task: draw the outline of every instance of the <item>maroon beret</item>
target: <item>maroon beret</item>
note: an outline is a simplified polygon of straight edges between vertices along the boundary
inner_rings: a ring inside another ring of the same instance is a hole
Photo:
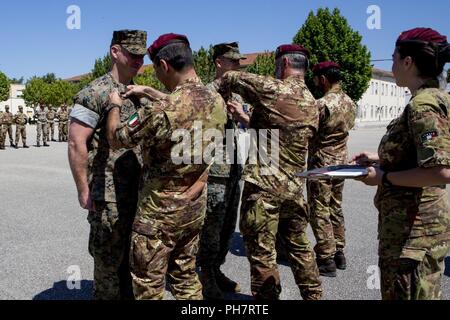
[[[300,45],[294,44],[286,44],[278,47],[276,51],[276,55],[275,58],[277,59],[283,55],[285,54],[292,53],[300,53],[304,54],[308,58],[310,57],[310,53],[309,50],[304,47]]]
[[[424,42],[443,43],[447,42],[447,37],[434,30],[430,28],[417,28],[402,32],[397,40],[397,44],[407,41],[420,41]]]
[[[188,38],[184,35],[170,33],[162,35],[156,40],[153,43],[148,49],[148,52],[152,61],[154,59],[159,51],[166,46],[170,44],[177,43],[184,43],[190,46]]]
[[[324,61],[326,62],[322,62],[315,65],[312,70],[314,75],[317,75],[322,73],[330,69],[335,68],[340,70],[341,69],[340,65],[334,62],[330,61]]]

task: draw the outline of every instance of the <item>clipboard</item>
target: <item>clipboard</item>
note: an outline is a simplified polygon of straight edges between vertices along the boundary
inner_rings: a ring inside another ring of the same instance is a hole
[[[339,165],[337,166],[331,166],[312,170],[299,173],[295,176],[306,179],[311,180],[316,180],[339,179],[354,179],[363,177],[368,175],[368,167],[364,166],[352,165]]]

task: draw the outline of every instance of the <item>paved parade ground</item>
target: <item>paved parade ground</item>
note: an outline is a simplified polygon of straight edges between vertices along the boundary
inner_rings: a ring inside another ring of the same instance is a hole
[[[67,143],[52,142],[50,148],[35,148],[35,127],[28,127],[28,143],[32,148],[15,150],[11,148],[0,152],[0,211],[2,222],[0,226],[0,299],[28,299],[44,300],[63,299],[91,299],[93,262],[87,251],[89,229],[86,217],[87,213],[79,208],[75,186],[72,179],[67,158]],[[346,219],[348,245],[346,251],[348,262],[348,270],[338,272],[337,278],[323,278],[324,292],[324,299],[380,299],[380,293],[377,289],[377,212],[373,204],[374,189],[357,182],[350,181],[346,185],[343,205]],[[241,294],[228,297],[232,299],[250,299],[249,266],[245,254],[241,237],[237,230],[223,271],[231,278],[241,283],[243,290]],[[367,128],[351,131],[350,148],[351,154],[365,150],[376,150],[384,129]],[[280,270],[283,289],[281,299],[294,300],[301,298],[289,267],[282,262]],[[444,299],[450,299],[450,257],[447,257],[442,289]],[[81,280],[77,284],[67,280]],[[172,299],[169,293],[166,298]]]

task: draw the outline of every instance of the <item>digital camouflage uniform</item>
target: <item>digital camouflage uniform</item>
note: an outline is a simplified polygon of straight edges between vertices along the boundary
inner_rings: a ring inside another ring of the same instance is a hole
[[[201,121],[204,130],[218,128],[222,134],[226,118],[224,102],[220,96],[204,86],[198,78],[192,78],[177,86],[167,99],[156,102],[153,107],[147,107],[140,110],[117,130],[117,139],[127,147],[133,147],[140,143],[142,147],[144,166],[137,213],[133,229],[130,259],[135,299],[162,299],[164,295],[166,275],[173,294],[177,299],[188,300],[202,300],[202,287],[195,270],[199,239],[205,216],[207,195],[206,185],[209,166],[203,162],[196,164],[178,164],[172,158],[172,152],[178,156],[180,150],[175,150],[181,143],[181,130],[195,138],[193,127],[194,121]],[[202,141],[203,151],[206,143]],[[187,146],[191,151],[191,142]]]
[[[47,141],[54,141],[54,134],[55,128],[54,124],[56,116],[57,115],[55,110],[51,107],[50,107],[47,114],[47,120],[48,132]]]
[[[62,142],[67,141],[68,135],[68,122],[69,114],[67,110],[68,109],[62,108],[58,111],[56,118],[57,116],[58,122],[58,138],[59,142]]]
[[[28,117],[22,112],[20,110],[14,117],[14,122],[16,126],[15,143],[17,147],[21,136],[23,145],[26,146],[26,126],[28,121]]]
[[[112,150],[109,145],[106,134],[106,117],[105,108],[108,103],[110,93],[117,90],[121,93],[126,93],[126,86],[116,82],[110,73],[97,79],[77,94],[74,100],[75,105],[70,116],[85,123],[83,115],[87,113],[96,121],[91,123],[87,121],[90,126],[94,126],[94,134],[88,146],[89,154],[89,180],[91,197],[95,205],[95,212],[89,212],[88,219],[91,227],[89,239],[89,251],[94,260],[94,298],[99,300],[133,299],[131,276],[129,270],[129,253],[131,226],[135,216],[138,193],[138,188],[141,171],[140,150],[136,148],[132,150],[126,149]],[[122,109],[121,120],[126,121],[140,106],[140,101],[134,98],[125,100]]]
[[[13,136],[13,132],[12,128],[13,122],[14,117],[12,113],[8,111],[5,111],[3,114],[3,130],[4,140],[6,140],[6,135],[8,135],[11,147],[12,146],[14,146]]]
[[[243,166],[237,162],[236,154],[237,150],[237,133],[238,127],[229,114],[225,128],[227,130],[234,130],[234,148],[229,148],[232,154],[228,155],[229,163],[220,164],[214,163],[211,167],[209,174],[208,185],[208,197],[207,210],[205,222],[202,232],[200,243],[200,248],[197,262],[200,267],[205,268],[218,268],[224,263],[229,250],[229,245],[236,228],[241,191],[239,184],[242,174]],[[215,81],[206,86],[217,93],[219,82]],[[231,100],[235,101],[241,104],[245,104],[241,97],[236,94],[232,94]],[[226,145],[226,141],[224,141],[224,148]],[[234,164],[229,164],[232,160]],[[224,155],[226,154],[226,150],[224,150]]]
[[[328,166],[346,164],[348,160],[347,144],[349,132],[354,126],[356,114],[356,106],[350,97],[345,94],[340,85],[336,86],[317,102],[319,109],[320,116],[318,133],[313,142],[310,149],[310,156],[308,162],[308,169],[311,170]],[[344,180],[333,179],[335,180],[311,180],[307,182],[308,192],[308,201],[311,217],[311,224],[317,243],[314,249],[318,259],[333,258],[337,250],[343,251],[345,244],[345,232],[344,215],[342,209],[342,197],[344,185]]]
[[[383,299],[440,299],[442,275],[444,271],[444,259],[450,248],[450,209],[446,185],[432,187],[412,188],[394,186],[390,187],[380,186],[375,199],[375,204],[379,212],[379,264],[381,271],[381,290]],[[450,167],[450,97],[443,91],[438,89],[438,81],[430,81],[423,86],[411,100],[400,117],[392,121],[387,130],[387,134],[383,137],[378,151],[381,169],[386,172],[404,171],[415,168],[430,168],[441,165]]]
[[[281,80],[240,72],[227,72],[223,78],[220,91],[225,94],[235,92],[253,105],[253,112],[250,122],[250,128],[259,132],[259,140],[266,135],[269,141],[274,134],[279,139],[279,171],[268,174],[262,170],[267,169],[265,162],[260,159],[253,165],[250,157],[244,170],[245,185],[242,198],[240,226],[251,268],[251,289],[254,296],[259,299],[278,299],[281,292],[280,276],[277,267],[275,244],[278,232],[287,251],[288,259],[297,284],[304,299],[321,299],[322,289],[318,270],[306,232],[309,216],[303,194],[304,182],[294,175],[306,169],[306,158],[310,139],[316,133],[318,125],[318,111],[313,97],[302,78],[294,76]],[[258,148],[254,134],[251,140],[250,155]],[[265,147],[260,140],[258,153],[268,153]],[[271,129],[266,134],[263,129]]]
[[[37,125],[37,143],[38,147],[40,144],[41,136],[44,146],[48,140],[47,114],[48,110],[47,108],[42,109],[41,107],[37,107],[35,111],[35,115],[37,122],[36,127]]]
[[[6,149],[5,148],[5,140],[3,128],[3,118],[4,112],[0,111],[0,150]]]

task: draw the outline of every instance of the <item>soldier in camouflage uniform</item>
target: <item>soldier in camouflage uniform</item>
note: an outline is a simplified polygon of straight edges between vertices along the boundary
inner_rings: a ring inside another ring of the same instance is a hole
[[[340,65],[329,61],[317,64],[313,69],[314,81],[318,88],[325,93],[324,97],[318,100],[318,104],[320,116],[318,133],[310,147],[310,155],[308,161],[308,169],[311,170],[328,166],[346,164],[348,160],[347,144],[349,132],[354,126],[356,114],[356,106],[352,99],[345,94],[341,87],[341,80]],[[344,253],[345,241],[345,232],[344,217],[342,209],[342,197],[344,185],[344,180],[335,179],[333,180],[311,180],[307,182],[308,194],[308,200],[311,216],[311,224],[317,243],[314,249],[320,273],[324,276],[336,277],[336,268],[343,270],[347,267]]]
[[[28,118],[23,112],[23,107],[19,105],[19,110],[17,114],[14,117],[14,122],[16,126],[15,147],[17,150],[19,142],[21,136],[22,137],[23,147],[24,148],[29,148],[26,143],[26,126],[28,122]]]
[[[276,61],[277,79],[246,73],[233,71],[226,73],[222,79],[220,90],[227,97],[232,91],[240,94],[244,100],[249,101],[253,107],[251,119],[240,110],[236,109],[231,110],[239,121],[247,124],[258,136],[252,135],[249,159],[244,170],[245,183],[242,200],[240,219],[240,229],[242,233],[251,269],[251,289],[253,296],[259,299],[278,299],[281,292],[281,287],[276,258],[276,238],[278,232],[286,248],[289,262],[302,297],[309,300],[321,299],[322,293],[321,283],[313,252],[306,234],[309,216],[303,194],[304,182],[295,175],[299,172],[305,171],[308,147],[311,139],[317,131],[318,123],[318,111],[314,98],[305,84],[304,77],[308,64],[308,51],[300,45],[283,45],[276,50]],[[267,144],[261,141],[266,137],[271,140],[272,164],[268,158]],[[257,153],[262,157],[255,156],[252,162],[252,155]]]
[[[3,118],[4,112],[2,111],[0,111],[0,150],[5,150],[5,140],[3,128]]]
[[[62,105],[56,116],[58,120],[58,138],[59,142],[63,142],[67,141],[68,129],[68,120],[69,114],[67,110],[67,106],[65,104],[63,105]]]
[[[69,160],[78,191],[81,208],[89,210],[88,220],[90,224],[89,251],[94,260],[94,298],[98,300],[114,300],[133,299],[132,285],[129,267],[129,254],[131,227],[136,212],[139,180],[141,173],[141,158],[139,148],[111,150],[106,137],[106,108],[110,93],[116,90],[125,94],[127,85],[132,84],[132,80],[142,65],[146,51],[147,32],[137,30],[121,30],[114,32],[110,50],[113,63],[111,72],[95,80],[76,95],[74,108],[71,113],[71,120],[69,136]],[[141,100],[131,97],[123,102],[121,119],[124,121],[141,107]]]
[[[144,162],[143,179],[141,186],[137,215],[133,227],[131,254],[131,269],[133,280],[133,287],[136,299],[162,299],[164,295],[166,275],[173,294],[177,299],[190,300],[202,299],[202,287],[195,270],[199,238],[205,216],[207,191],[206,187],[209,165],[204,162],[191,164],[191,158],[178,162],[173,158],[175,150],[183,142],[178,132],[187,131],[194,138],[194,124],[199,123],[198,128],[203,130],[216,129],[223,131],[226,120],[226,106],[220,95],[206,88],[197,76],[193,66],[193,59],[188,40],[184,35],[166,34],[158,38],[148,50],[154,64],[157,77],[171,93],[164,99],[155,102],[154,105],[140,110],[119,126],[119,107],[123,110],[121,99],[118,95],[111,97],[111,110],[108,120],[111,146],[132,148],[141,143]],[[204,150],[208,141],[202,139],[201,144]],[[191,152],[191,142],[187,145]]]
[[[51,141],[56,141],[54,138],[55,125],[55,119],[57,114],[52,105],[49,105],[47,115],[47,123],[48,131],[47,142],[48,140],[49,142],[51,137]]]
[[[231,240],[236,228],[239,204],[242,191],[239,184],[242,177],[243,165],[237,162],[237,145],[238,123],[232,119],[232,115],[228,113],[228,120],[225,128],[234,132],[233,150],[226,164],[213,164],[209,173],[208,186],[208,201],[206,218],[201,237],[199,253],[197,261],[200,268],[200,277],[203,287],[203,294],[206,299],[224,299],[223,292],[240,292],[240,285],[231,280],[221,272],[220,266],[224,264]],[[216,69],[216,80],[206,86],[216,92],[219,88],[220,79],[225,72],[240,69],[240,60],[246,57],[239,52],[238,42],[232,43],[221,43],[213,47],[213,58]],[[232,94],[231,101],[244,105],[243,98],[236,94]],[[225,140],[224,146],[228,145]]]
[[[5,111],[3,115],[3,128],[4,140],[6,140],[7,133],[10,141],[10,145],[11,147],[15,147],[13,139],[13,132],[12,128],[14,116],[13,115],[9,110],[9,106],[5,106]]]
[[[46,147],[50,147],[47,143],[48,139],[47,115],[48,110],[46,106],[42,103],[35,111],[35,115],[34,115],[37,121],[36,128],[37,126],[37,147],[41,147],[40,142],[42,136],[43,146]]]
[[[450,184],[450,97],[439,86],[438,77],[442,72],[445,62],[450,62],[450,46],[446,37],[431,29],[419,28],[402,33],[397,41],[394,55],[393,72],[399,87],[410,87],[412,98],[402,114],[388,126],[386,135],[382,138],[377,154],[364,153],[354,157],[357,163],[364,164],[377,162],[379,166],[370,167],[368,176],[361,181],[369,185],[379,185],[375,201],[379,214],[378,236],[379,240],[379,264],[381,272],[381,291],[383,300],[405,300],[440,299],[442,275],[444,271],[444,260],[450,249],[450,208],[445,184]]]

